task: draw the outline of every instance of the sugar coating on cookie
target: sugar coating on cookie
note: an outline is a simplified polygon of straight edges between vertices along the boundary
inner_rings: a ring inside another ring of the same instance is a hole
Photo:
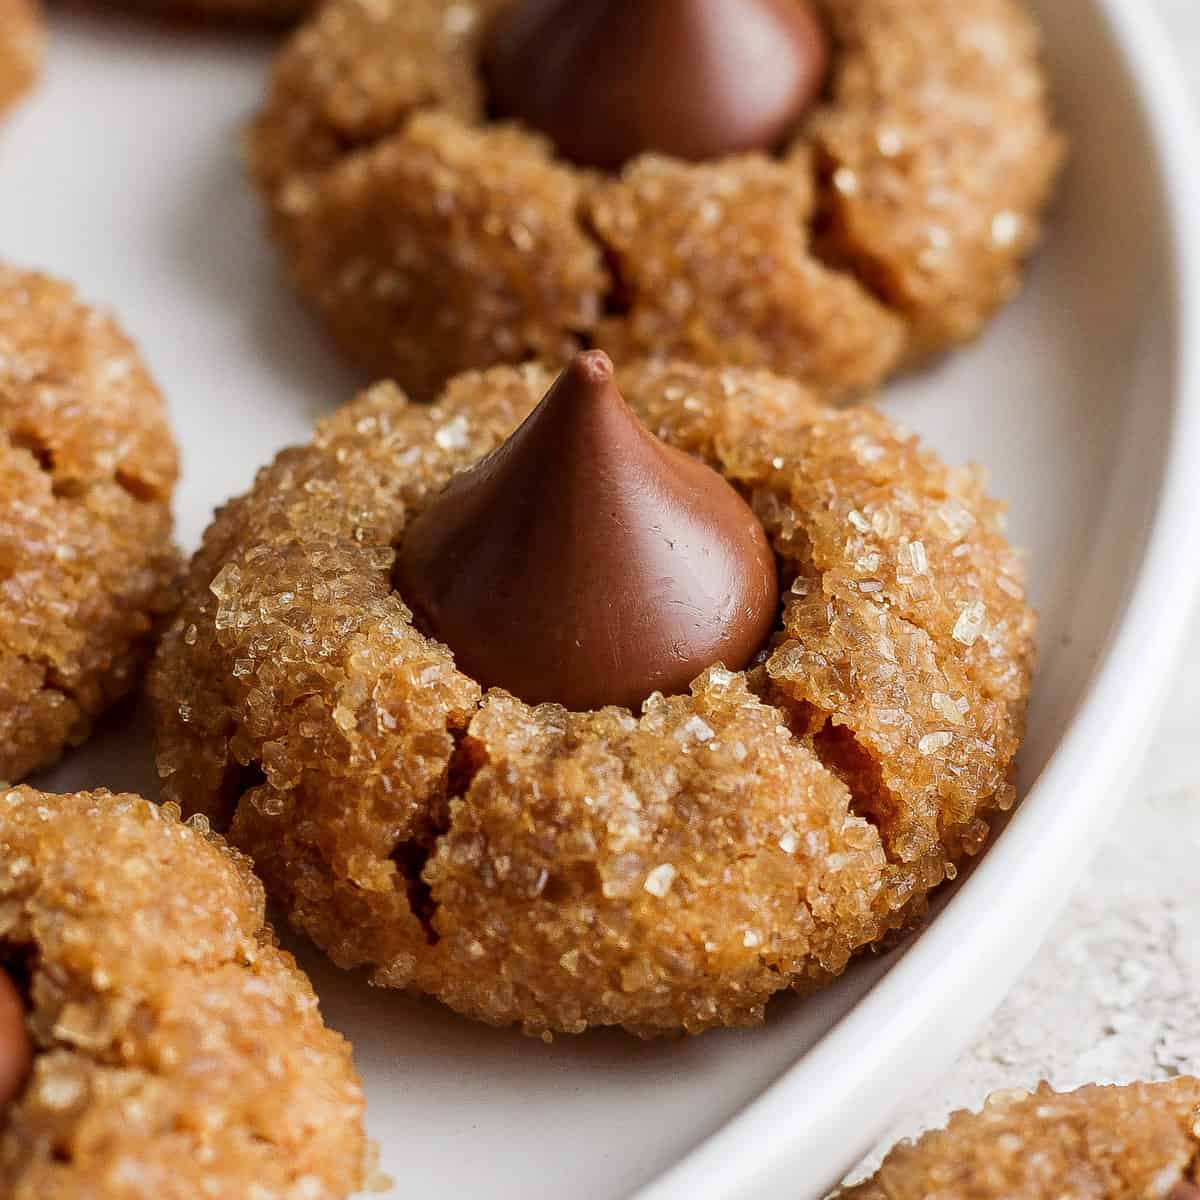
[[[410,404],[393,384],[380,384],[320,426],[312,443],[283,452],[246,495],[221,510],[190,567],[183,606],[163,641],[151,678],[164,791],[187,811],[205,814],[247,852],[294,922],[344,967],[369,966],[378,984],[423,990],[476,1018],[541,1033],[616,1024],[643,1035],[757,1022],[775,991],[821,984],[840,973],[854,953],[920,916],[929,891],[985,843],[989,813],[1008,807],[1031,670],[1033,618],[1023,599],[1022,563],[1000,532],[1001,507],[985,496],[976,472],[946,468],[876,411],[829,411],[800,386],[763,372],[646,365],[621,373],[621,392],[655,435],[711,464],[748,499],[766,527],[786,591],[770,652],[743,673],[713,665],[680,697],[651,696],[638,716],[621,707],[576,714],[552,704],[534,708],[461,674],[449,649],[421,634],[391,580],[397,543],[450,478],[501,444],[546,392],[554,374],[534,365],[459,376],[430,408]]]
[[[162,398],[131,342],[109,316],[83,305],[68,284],[0,265],[0,730],[0,780],[15,780],[54,761],[65,747],[84,740],[96,718],[134,686],[152,645],[155,623],[172,607],[178,562],[171,540],[170,500],[177,473],[176,453]]]
[[[0,1119],[0,1192],[15,1199],[101,1195],[112,1200],[191,1200],[199,1196],[260,1196],[267,1200],[333,1200],[353,1194],[362,1184],[365,1147],[362,1093],[345,1040],[324,1026],[310,984],[289,955],[279,950],[264,917],[264,895],[245,858],[224,845],[200,820],[182,824],[177,809],[104,792],[58,796],[22,787],[0,792],[0,955],[24,991],[36,1050],[33,1073],[23,1092]]]
[[[991,1096],[980,1113],[955,1112],[945,1129],[927,1133],[915,1143],[900,1143],[871,1180],[836,1193],[838,1200],[929,1200],[945,1197],[961,1200],[1140,1200],[1152,1196],[1170,1200],[1189,1200],[1196,1192],[1189,1186],[1200,1182],[1196,1167],[1200,1151],[1200,1080],[1184,1076],[1164,1083],[1085,1087],[1060,1095],[1043,1083],[1034,1093],[1006,1092]]]
[[[32,86],[40,70],[44,48],[44,31],[40,12],[33,0],[0,0],[0,115]]]
[[[1018,286],[1023,261],[1040,238],[1044,211],[1064,150],[1051,120],[1037,28],[1020,0],[820,0],[818,7],[835,45],[827,97],[774,156],[756,153],[699,163],[643,154],[616,174],[580,170],[564,160],[546,139],[515,123],[492,122],[481,59],[490,23],[511,0],[332,0],[292,37],[275,62],[268,98],[248,138],[248,159],[296,284],[346,352],[377,374],[393,376],[416,398],[429,401],[458,370],[537,358],[560,360],[586,342],[608,350],[620,361],[648,355],[771,368],[802,379],[832,400],[861,394],[907,363],[972,337]]]

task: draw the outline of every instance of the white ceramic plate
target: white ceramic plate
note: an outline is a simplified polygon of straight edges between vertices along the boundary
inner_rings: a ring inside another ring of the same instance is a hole
[[[765,1029],[648,1046],[614,1033],[545,1045],[470,1024],[430,1003],[368,990],[360,978],[339,975],[302,947],[332,1023],[352,1037],[370,1097],[370,1128],[406,1195],[603,1200],[638,1193],[645,1200],[741,1200],[784,1182],[791,1197],[816,1197],[866,1147],[909,1093],[930,1082],[989,1012],[1032,952],[1119,801],[1122,772],[1136,757],[1180,636],[1200,556],[1200,527],[1192,497],[1200,467],[1200,255],[1186,217],[1200,211],[1200,193],[1187,162],[1194,136],[1168,54],[1134,0],[1041,0],[1062,106],[1076,149],[1050,242],[1021,298],[975,348],[889,394],[886,406],[953,460],[975,457],[992,467],[996,491],[1012,500],[1012,535],[1031,549],[1033,594],[1042,614],[1042,658],[1023,763],[1023,805],[982,863],[923,934],[892,955],[861,963],[815,1001],[777,1001]],[[56,13],[49,74],[39,94],[0,135],[0,255],[74,278],[88,296],[112,304],[141,343],[169,397],[186,464],[178,507],[180,540],[193,547],[216,503],[248,486],[255,468],[356,387],[281,282],[234,152],[239,127],[257,102],[269,44],[232,33],[164,29],[129,18],[74,10]],[[127,711],[47,780],[55,787],[156,788],[144,721]]]

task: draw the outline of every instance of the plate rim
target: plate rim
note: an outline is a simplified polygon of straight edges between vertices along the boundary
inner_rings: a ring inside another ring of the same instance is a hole
[[[977,897],[1013,883],[1012,861],[1026,842],[1078,840],[1078,818],[1096,811],[1095,794],[1115,795],[1139,759],[1172,677],[1172,658],[1187,631],[1200,583],[1200,521],[1196,521],[1194,476],[1200,467],[1200,229],[1188,216],[1200,210],[1200,164],[1187,154],[1195,132],[1195,110],[1180,63],[1157,12],[1122,0],[1090,0],[1106,22],[1138,97],[1163,191],[1167,240],[1175,255],[1169,266],[1177,329],[1169,439],[1141,565],[1125,607],[1075,715],[1005,835],[1005,864],[989,854],[937,918],[938,939],[919,939],[822,1039],[722,1126],[633,1195],[633,1200],[730,1200],[764,1193],[798,1158],[796,1122],[788,1116],[818,1077],[824,1102],[836,1112],[854,1111],[859,1142],[866,1147],[894,1115],[891,1101],[865,1121],[861,1089],[879,1075],[879,1062],[910,1059],[917,1044],[928,1039],[946,1002],[917,1011],[902,1002],[935,976],[942,995],[963,998],[1002,936],[1001,926],[1027,928],[1021,914],[1038,909],[1037,924],[1048,925],[1074,891],[1060,885],[1058,902],[1047,905],[1047,886],[1024,889],[1020,908],[988,906]],[[1041,940],[1032,940],[1024,957],[1012,954],[1003,987],[991,986],[939,1057],[949,1059],[992,1012]],[[1088,853],[1076,856],[1075,868],[1080,875],[1121,806],[1111,803],[1103,821],[1094,822]],[[809,1196],[816,1181],[800,1182],[791,1175],[789,1195]],[[862,1067],[865,1033],[872,1034],[873,1068]],[[1112,712],[1122,711],[1123,737],[1109,737]],[[957,936],[963,949],[948,962],[941,946]]]

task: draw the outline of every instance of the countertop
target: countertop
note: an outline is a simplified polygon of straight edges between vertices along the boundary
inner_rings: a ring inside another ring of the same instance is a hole
[[[873,1164],[893,1141],[943,1123],[950,1111],[977,1107],[993,1089],[1031,1086],[1044,1078],[1062,1090],[1086,1083],[1160,1079],[1200,1070],[1200,790],[1200,618],[1197,612],[1196,635],[1182,657],[1156,735],[1123,814],[1062,919],[987,1028],[944,1078],[915,1102],[864,1166]],[[1167,24],[1200,100],[1200,5],[1194,0],[1148,0]]]

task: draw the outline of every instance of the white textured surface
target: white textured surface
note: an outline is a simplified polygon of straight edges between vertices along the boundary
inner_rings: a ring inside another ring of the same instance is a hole
[[[892,1142],[940,1124],[956,1108],[978,1108],[986,1094],[999,1088],[1028,1087],[1045,1078],[1061,1090],[1091,1082],[1118,1083],[1200,1072],[1200,776],[1200,618],[1197,613],[1197,634],[1183,657],[1158,732],[1137,780],[1137,793],[1045,946],[982,1035],[941,1081],[919,1098],[864,1166],[873,1166]],[[1167,23],[1200,103],[1200,4],[1195,0],[1149,0]]]

